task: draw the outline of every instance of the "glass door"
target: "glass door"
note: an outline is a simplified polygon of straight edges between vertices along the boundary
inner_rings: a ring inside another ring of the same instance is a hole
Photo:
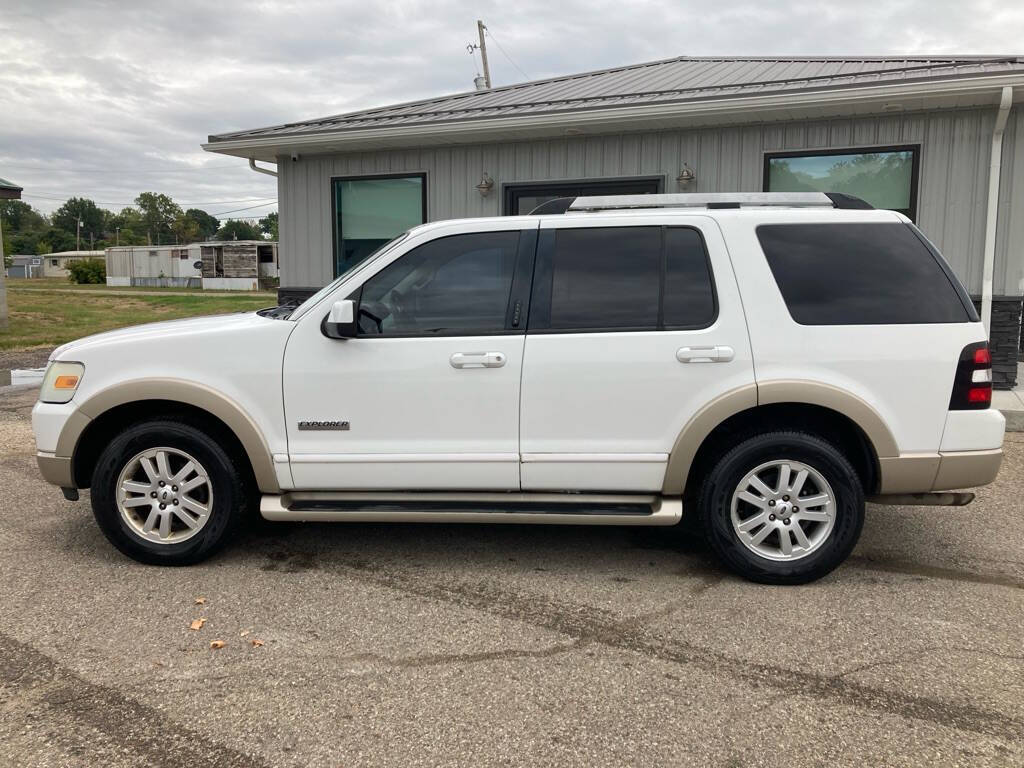
[[[526,215],[543,203],[557,198],[604,195],[649,194],[661,192],[663,180],[659,177],[644,178],[591,180],[587,181],[557,181],[537,183],[506,185],[505,189],[503,215]]]

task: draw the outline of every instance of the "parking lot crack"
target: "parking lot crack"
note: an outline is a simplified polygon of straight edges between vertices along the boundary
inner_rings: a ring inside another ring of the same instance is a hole
[[[412,668],[469,664],[512,659],[547,658],[576,650],[586,644],[582,639],[541,649],[509,649],[472,653],[430,654],[402,657],[395,657],[372,653],[361,653],[337,658],[336,662],[341,664],[363,662],[401,668]]]
[[[860,683],[847,679],[848,673],[822,674],[750,661],[689,643],[677,636],[661,637],[640,618],[619,619],[605,611],[582,605],[566,604],[547,596],[523,595],[488,584],[441,583],[424,580],[421,573],[413,579],[392,568],[380,569],[361,561],[357,564],[336,563],[335,567],[356,579],[418,597],[441,601],[564,634],[580,642],[594,643],[639,654],[655,660],[689,666],[708,673],[733,679],[756,688],[775,689],[779,694],[808,696],[842,705],[914,719],[1003,739],[1009,734],[1024,731],[1024,723],[1016,718],[967,703],[948,701]]]

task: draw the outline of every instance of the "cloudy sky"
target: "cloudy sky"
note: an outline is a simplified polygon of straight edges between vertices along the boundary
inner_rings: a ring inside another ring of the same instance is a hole
[[[681,55],[842,55],[905,53],[1024,54],[1024,4],[1016,0],[887,0],[871,4],[825,1],[579,0],[495,2],[348,0],[131,0],[0,0],[0,175],[25,187],[24,199],[47,213],[69,196],[86,196],[113,210],[128,204],[142,191],[166,192],[182,205],[240,217],[276,210],[274,180],[249,171],[244,160],[205,153],[199,146],[209,134],[303,119],[471,89],[477,65],[465,46],[476,39],[475,18],[483,18],[492,33],[489,50],[494,85]]]

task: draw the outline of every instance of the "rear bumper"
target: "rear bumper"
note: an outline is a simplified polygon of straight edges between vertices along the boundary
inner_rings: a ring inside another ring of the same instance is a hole
[[[935,491],[975,487],[991,483],[997,476],[1003,457],[1003,452],[1000,448],[991,450],[971,451],[941,453],[937,473],[931,490]]]
[[[1002,461],[1003,453],[1002,448],[985,450],[951,451],[934,454],[904,454],[898,457],[883,458],[879,460],[881,475],[879,494],[916,493],[977,487],[991,483],[997,475]]]
[[[49,483],[62,487],[75,487],[72,475],[72,461],[70,457],[60,457],[50,453],[39,451],[37,455],[37,463],[44,480]]]

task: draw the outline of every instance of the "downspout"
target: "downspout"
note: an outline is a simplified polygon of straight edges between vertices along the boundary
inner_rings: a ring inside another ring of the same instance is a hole
[[[249,159],[249,166],[253,171],[261,173],[272,176],[276,178],[278,176],[278,172],[257,166],[256,163],[255,158],[251,157]]]
[[[983,262],[982,289],[982,320],[987,334],[991,339],[991,322],[996,231],[999,199],[999,190],[1002,146],[1004,132],[1012,102],[1013,90],[1012,86],[1004,86],[1001,92],[1001,97],[992,138],[989,174],[989,180]]]

